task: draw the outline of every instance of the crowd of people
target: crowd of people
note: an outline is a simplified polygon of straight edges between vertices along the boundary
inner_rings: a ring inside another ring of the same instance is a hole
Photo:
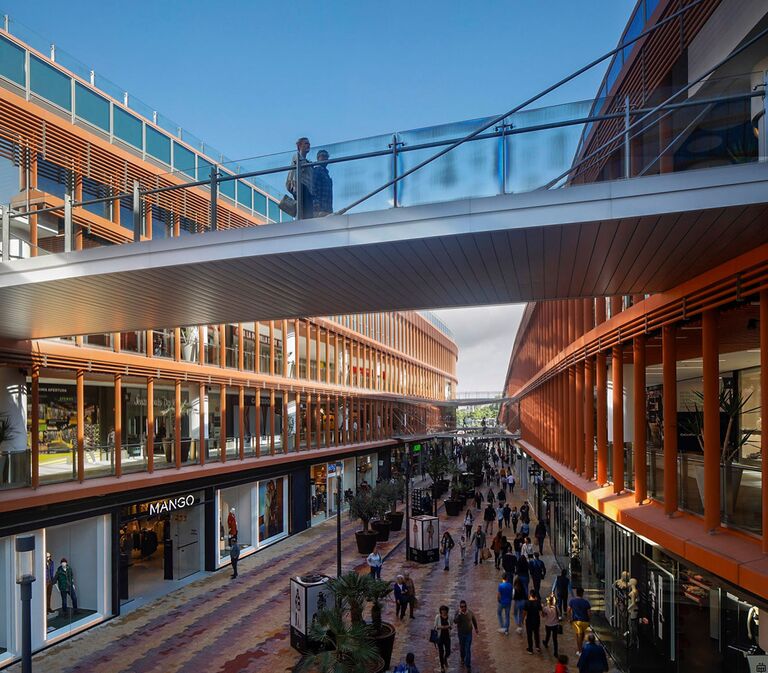
[[[542,648],[550,649],[555,660],[555,673],[567,673],[569,661],[563,641],[564,627],[568,623],[574,634],[577,670],[581,673],[603,673],[609,670],[607,654],[591,629],[591,606],[585,597],[583,588],[573,586],[567,569],[563,569],[549,583],[544,555],[548,529],[545,520],[532,521],[532,507],[526,499],[519,508],[510,502],[516,484],[514,455],[491,448],[485,467],[484,480],[489,487],[485,494],[478,487],[473,498],[475,507],[466,509],[461,528],[453,534],[445,530],[440,541],[440,552],[444,571],[449,571],[452,552],[458,544],[463,572],[472,572],[462,564],[471,558],[474,567],[492,561],[501,575],[496,591],[498,633],[507,637],[513,624],[515,632],[523,641],[529,654],[542,654]],[[445,673],[452,651],[452,639],[455,630],[461,665],[467,673],[472,672],[472,638],[478,631],[478,620],[465,600],[460,600],[452,615],[448,605],[439,605],[429,636],[435,647],[441,672]],[[397,576],[394,591],[398,619],[405,619],[406,611],[413,619],[416,594],[413,580],[405,572]],[[418,673],[414,653],[408,653],[405,663],[394,668],[397,673]],[[380,574],[380,565],[374,570],[376,559],[369,557],[371,572]]]

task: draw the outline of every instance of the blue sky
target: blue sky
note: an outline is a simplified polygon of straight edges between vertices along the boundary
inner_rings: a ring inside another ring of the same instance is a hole
[[[231,1],[171,0],[133,2],[81,0],[63,5],[55,0],[4,0],[2,9],[69,53],[234,159],[289,149],[298,135],[308,135],[318,144],[499,113],[615,45],[635,0],[548,1],[521,0],[468,2],[421,0],[375,2],[364,0]],[[551,98],[552,103],[593,97],[605,68],[600,68]]]
[[[257,1],[145,0],[139,2],[79,0],[65,5],[53,0],[4,0],[3,11],[70,54],[235,160],[290,149],[298,135],[308,135],[316,145],[501,113],[615,46],[636,0],[506,0],[482,1],[389,0],[385,2],[336,0]],[[461,354],[459,365],[459,390],[501,389],[522,306],[441,310],[438,315],[455,331]],[[550,104],[593,98],[607,65],[599,66],[545,100]]]

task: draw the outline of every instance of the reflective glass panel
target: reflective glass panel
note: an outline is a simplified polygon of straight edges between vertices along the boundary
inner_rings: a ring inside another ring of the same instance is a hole
[[[32,91],[51,102],[67,110],[71,110],[71,79],[62,72],[39,59],[31,55],[30,60],[30,86]]]
[[[142,122],[137,118],[117,106],[113,106],[113,134],[118,138],[135,147],[142,148]]]
[[[235,199],[235,180],[227,180],[229,181],[219,183],[219,193],[233,200]],[[230,175],[225,171],[220,170],[220,175]]]
[[[174,147],[173,164],[175,169],[185,174],[194,179],[196,178],[195,163],[195,155],[193,152],[182,145],[174,141]]]
[[[252,191],[250,187],[246,186],[244,183],[237,181],[237,202],[238,204],[250,209],[252,207],[251,200],[251,195]]]
[[[263,215],[267,216],[267,200],[264,194],[258,191],[254,190],[253,193],[253,209],[257,212]]]
[[[169,165],[171,162],[171,141],[167,136],[147,124],[146,129],[146,152],[155,158]]]
[[[12,81],[24,86],[25,82],[25,50],[4,38],[0,38],[0,75],[9,79]]]
[[[109,102],[78,82],[75,82],[75,112],[78,117],[100,128],[105,131],[109,131]]]

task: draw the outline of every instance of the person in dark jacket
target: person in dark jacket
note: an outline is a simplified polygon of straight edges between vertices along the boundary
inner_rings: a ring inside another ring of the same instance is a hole
[[[232,579],[237,578],[238,574],[237,567],[239,559],[240,552],[238,543],[232,543],[230,551],[230,557],[232,568]]]
[[[546,569],[545,564],[541,560],[538,553],[534,553],[533,558],[529,558],[529,572],[532,583],[537,596],[541,599],[540,589],[542,580],[546,575]]]
[[[397,608],[396,611],[398,618],[402,620],[405,616],[406,610],[410,603],[410,591],[403,575],[398,575],[394,587],[394,596]]]
[[[493,532],[493,525],[496,520],[496,511],[492,504],[489,502],[484,511],[483,519],[485,523],[484,531],[487,535],[490,527],[491,534]]]
[[[547,529],[546,525],[543,520],[539,520],[535,528],[534,532],[534,536],[537,541],[539,549],[539,554],[543,556],[544,554],[543,547],[544,543],[547,533]]]
[[[322,164],[313,166],[313,183],[314,217],[323,217],[333,213],[333,181],[328,171],[326,164]],[[327,150],[319,150],[316,156],[318,162],[328,161],[329,157]]]
[[[478,510],[481,508],[481,504],[484,499],[484,498],[480,490],[476,490],[474,495],[474,499],[476,507]]]
[[[604,648],[596,642],[596,638],[594,633],[589,633],[578,660],[577,665],[579,673],[604,673],[608,671],[609,667],[607,657]]]
[[[527,558],[525,556],[521,555],[516,564],[516,573],[518,577],[523,585],[525,594],[527,597],[529,589],[529,584],[530,570]]]

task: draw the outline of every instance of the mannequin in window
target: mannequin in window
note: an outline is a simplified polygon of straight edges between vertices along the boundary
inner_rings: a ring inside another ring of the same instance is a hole
[[[51,552],[46,552],[45,569],[46,593],[46,599],[47,611],[48,613],[55,612],[51,607],[51,601],[55,572],[54,564]]]
[[[59,590],[61,597],[62,606],[61,610],[63,615],[68,612],[67,597],[69,595],[72,601],[72,611],[77,614],[77,599],[72,568],[69,566],[66,558],[62,558],[54,576],[54,580]]]
[[[227,519],[227,523],[229,539],[229,544],[230,546],[237,541],[238,532],[237,525],[236,513],[235,508],[231,508],[228,515]]]
[[[628,584],[628,605],[629,629],[629,637],[630,647],[635,647],[639,646],[638,639],[639,597],[639,591],[637,587],[638,581],[634,578],[630,578]]]
[[[759,609],[752,605],[747,612],[747,634],[749,639],[750,645],[748,652],[750,654],[762,654],[763,650],[759,645]]]

